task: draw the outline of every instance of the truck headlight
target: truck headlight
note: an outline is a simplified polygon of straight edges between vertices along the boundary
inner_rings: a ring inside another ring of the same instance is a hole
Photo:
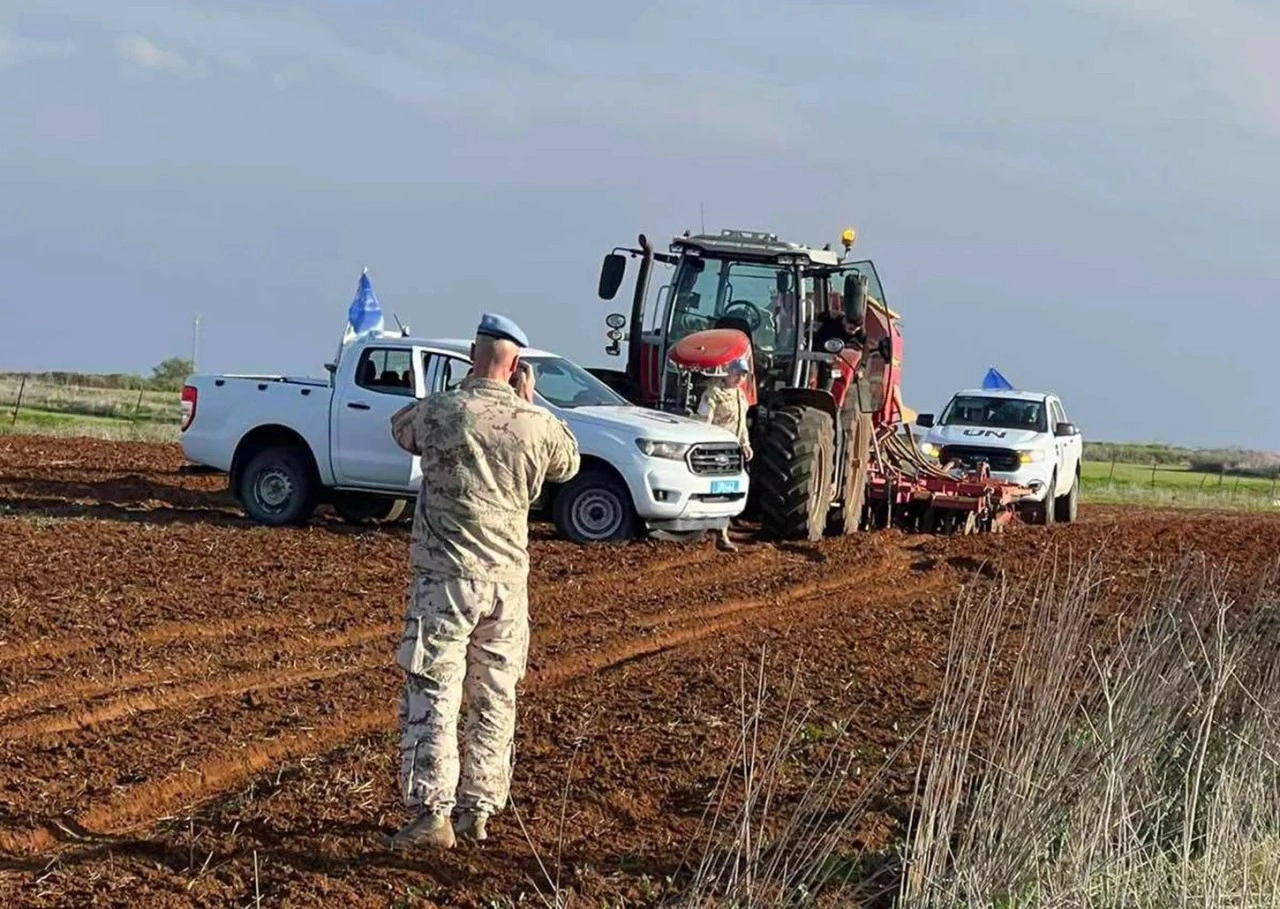
[[[921,442],[917,445],[920,451],[924,456],[935,458],[939,457],[940,453],[939,447],[929,442]]]
[[[1018,451],[1019,460],[1021,464],[1039,463],[1044,460],[1045,454],[1042,449],[1037,449],[1033,450]]]
[[[642,438],[635,440],[638,448],[647,457],[661,458],[675,460],[683,460],[690,448],[690,444]]]

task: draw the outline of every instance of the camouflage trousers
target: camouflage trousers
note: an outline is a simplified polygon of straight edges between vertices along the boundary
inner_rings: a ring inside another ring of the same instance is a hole
[[[510,787],[516,714],[516,686],[526,672],[529,632],[526,584],[499,584],[463,579],[438,579],[416,572],[411,585],[404,633],[397,655],[397,663],[407,673],[399,711],[401,742],[400,785],[407,807],[447,815],[454,806],[493,814],[505,807]],[[459,717],[464,693],[468,702],[460,766],[458,734]]]

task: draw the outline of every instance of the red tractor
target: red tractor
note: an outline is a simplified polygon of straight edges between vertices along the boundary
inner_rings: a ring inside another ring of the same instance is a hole
[[[625,370],[592,370],[634,404],[682,413],[692,413],[708,380],[742,357],[752,367],[745,389],[751,408],[748,419],[754,453],[749,510],[758,516],[763,534],[769,538],[819,540],[826,531],[847,535],[864,527],[894,525],[927,530],[998,530],[1011,516],[1014,491],[980,473],[957,475],[927,461],[903,433],[899,388],[902,341],[897,314],[888,308],[872,261],[844,261],[855,239],[853,230],[843,232],[843,254],[786,242],[771,234],[727,229],[719,234],[684,235],[673,240],[668,253],[658,253],[642,234],[638,249],[618,248],[605,257],[599,287],[601,299],[614,299],[621,285],[628,256],[641,258],[629,318],[619,312],[608,316],[610,355],[619,356],[623,340],[629,345]],[[662,287],[652,324],[645,328],[646,302],[654,261],[675,268],[670,281]]]

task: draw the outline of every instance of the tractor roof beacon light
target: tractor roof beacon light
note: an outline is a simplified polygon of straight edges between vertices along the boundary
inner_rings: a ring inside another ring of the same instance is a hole
[[[845,229],[842,234],[841,242],[846,251],[849,251],[853,246],[856,240],[856,230],[851,227]]]

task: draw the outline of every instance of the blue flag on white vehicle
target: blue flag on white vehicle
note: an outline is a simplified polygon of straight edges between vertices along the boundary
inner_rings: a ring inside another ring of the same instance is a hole
[[[982,383],[983,390],[1013,390],[1013,385],[998,371],[993,367],[988,369]]]
[[[360,278],[357,293],[349,307],[346,330],[344,334],[344,342],[369,334],[377,334],[382,332],[384,328],[383,313],[365,269]]]

